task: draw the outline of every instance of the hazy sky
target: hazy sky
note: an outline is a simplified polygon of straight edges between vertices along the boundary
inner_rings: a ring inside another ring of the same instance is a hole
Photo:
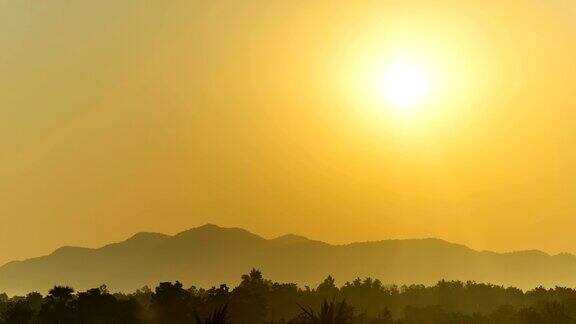
[[[576,95],[576,6],[571,0],[475,1],[444,1],[174,0],[170,1],[114,0],[0,0],[0,262],[45,254],[62,245],[96,246],[123,239],[140,230],[173,233],[208,222],[226,226],[239,226],[268,237],[291,232],[331,242],[417,237],[437,237],[478,248],[502,251],[535,248],[551,252],[576,252]],[[435,92],[408,116],[397,112],[374,93],[370,75],[395,58],[414,60],[428,72]]]

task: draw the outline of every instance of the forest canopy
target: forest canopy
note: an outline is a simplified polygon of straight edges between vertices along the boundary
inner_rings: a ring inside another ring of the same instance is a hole
[[[254,269],[247,274],[242,275],[240,283],[233,289],[224,284],[207,289],[193,287],[185,287],[179,282],[163,282],[153,289],[146,286],[130,294],[112,293],[104,286],[79,292],[70,287],[56,286],[45,296],[37,292],[31,292],[24,296],[9,297],[5,294],[0,294],[0,323],[12,324],[41,323],[151,323],[196,323],[200,324],[221,323],[256,324],[307,323],[358,324],[495,323],[576,323],[576,289],[560,287],[548,289],[540,287],[526,291],[515,288],[475,282],[439,281],[435,286],[413,285],[384,285],[380,280],[371,278],[359,279],[337,286],[334,278],[329,276],[316,287],[299,287],[295,284],[274,282],[264,278],[259,270]]]

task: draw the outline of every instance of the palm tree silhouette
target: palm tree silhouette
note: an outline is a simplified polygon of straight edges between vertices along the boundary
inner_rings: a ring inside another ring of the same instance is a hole
[[[312,308],[306,308],[298,305],[303,312],[303,316],[312,324],[351,324],[353,315],[353,308],[344,300],[340,302],[336,302],[333,298],[329,303],[326,299],[324,299],[320,309],[320,312],[316,313]]]
[[[198,315],[197,313],[195,316],[196,320],[196,324],[228,324],[229,322],[227,318],[228,318],[227,309],[229,304],[225,304],[225,305],[217,309],[205,319],[201,319]]]

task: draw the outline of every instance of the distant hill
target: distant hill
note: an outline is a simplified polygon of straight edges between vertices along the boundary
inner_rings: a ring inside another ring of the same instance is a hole
[[[240,228],[224,228],[213,225],[204,225],[172,236],[156,233],[139,233],[124,241],[95,249],[75,247],[63,247],[46,256],[20,261],[14,261],[0,267],[0,292],[19,294],[31,291],[45,292],[54,284],[66,284],[81,290],[105,284],[113,291],[132,291],[145,285],[155,286],[158,282],[181,280],[184,284],[208,287],[221,283],[237,285],[240,275],[247,272],[253,267],[261,269],[266,277],[278,281],[315,286],[328,275],[334,276],[340,283],[359,277],[371,276],[387,283],[405,284],[415,283],[432,284],[441,279],[473,280],[526,288],[532,288],[539,285],[550,286],[576,286],[576,256],[565,254],[552,256],[539,251],[527,251],[508,253],[498,253],[473,250],[465,246],[434,239],[390,240],[339,245],[332,245],[295,235],[287,235],[268,240]]]

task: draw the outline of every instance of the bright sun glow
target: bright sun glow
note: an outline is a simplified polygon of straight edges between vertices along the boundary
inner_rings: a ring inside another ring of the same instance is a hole
[[[486,91],[493,86],[489,76],[495,72],[488,65],[480,67],[472,63],[467,57],[476,54],[448,40],[443,36],[445,31],[423,35],[412,31],[412,26],[418,26],[418,22],[411,22],[405,26],[400,25],[391,32],[389,28],[371,27],[354,41],[354,47],[347,47],[339,52],[343,53],[333,59],[334,81],[338,82],[332,90],[331,97],[338,98],[343,110],[348,112],[362,125],[369,125],[384,134],[388,131],[398,131],[404,135],[441,134],[451,127],[460,125],[461,118],[469,118],[480,111],[471,104],[479,93]],[[475,52],[482,49],[471,43]],[[465,37],[456,33],[455,37]],[[465,43],[469,42],[466,38],[462,38]]]
[[[394,109],[403,112],[413,112],[416,108],[425,103],[430,91],[430,83],[428,77],[424,68],[415,63],[408,61],[396,61],[378,73],[376,83],[376,90],[379,96],[387,100]]]

